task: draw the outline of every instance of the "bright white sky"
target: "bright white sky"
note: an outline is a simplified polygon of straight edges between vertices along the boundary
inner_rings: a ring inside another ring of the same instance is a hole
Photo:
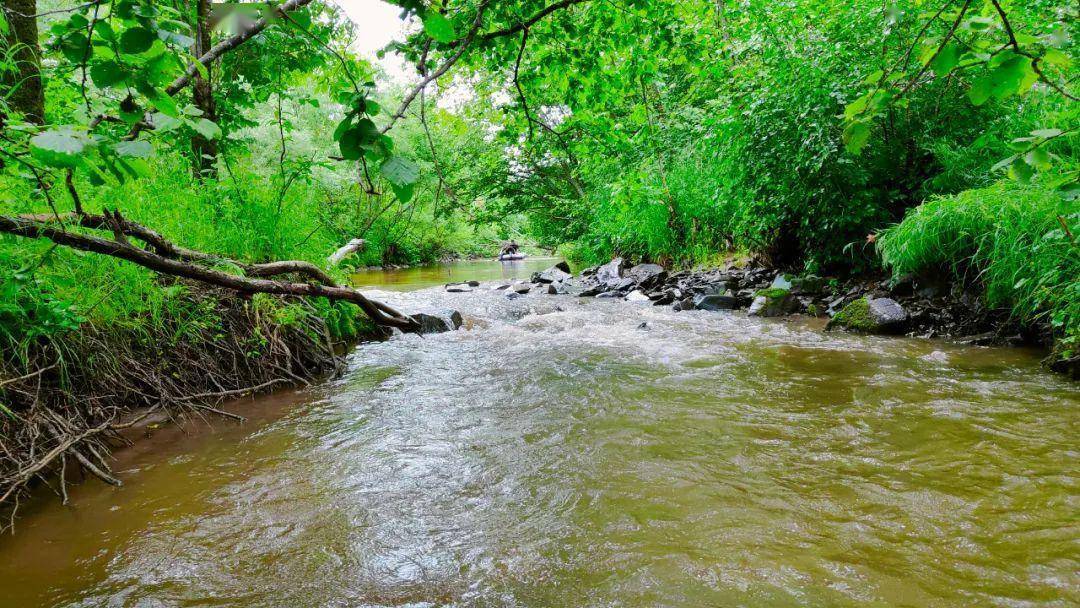
[[[356,25],[357,39],[353,46],[353,50],[382,66],[390,78],[399,82],[409,82],[415,78],[415,70],[404,63],[397,54],[389,54],[382,60],[377,59],[375,53],[395,39],[402,40],[405,35],[405,22],[399,19],[402,8],[387,3],[381,0],[333,0]]]

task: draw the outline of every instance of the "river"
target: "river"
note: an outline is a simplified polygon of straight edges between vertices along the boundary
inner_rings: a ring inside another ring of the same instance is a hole
[[[512,301],[490,289],[451,294],[438,289],[406,290],[432,281],[396,271],[360,279],[384,286],[369,293],[401,308],[453,306],[466,316],[462,331],[361,345],[350,355],[348,373],[322,385],[226,405],[250,418],[243,425],[220,419],[155,429],[151,437],[116,454],[122,489],[90,481],[72,489],[69,507],[44,494],[24,505],[14,536],[0,537],[0,606],[478,607],[1067,606],[1080,604],[1080,536],[1077,464],[1080,388],[1039,368],[1037,352],[962,346],[942,342],[824,333],[818,320],[759,320],[741,313],[687,312],[618,301],[534,295]],[[502,265],[450,268],[454,280],[502,278]]]

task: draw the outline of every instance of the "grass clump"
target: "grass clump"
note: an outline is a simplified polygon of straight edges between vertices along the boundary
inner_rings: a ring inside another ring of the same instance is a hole
[[[992,307],[1008,307],[1019,321],[1027,323],[1049,323],[1058,339],[1057,354],[1066,358],[1074,355],[1080,342],[1080,235],[1080,206],[1045,187],[1008,182],[949,196],[935,198],[908,212],[902,222],[882,232],[876,241],[883,261],[895,274],[941,272],[961,281],[978,280],[985,289],[986,303]]]
[[[759,297],[764,297],[768,299],[772,299],[783,298],[789,294],[789,290],[778,287],[771,287],[757,291],[755,295]]]

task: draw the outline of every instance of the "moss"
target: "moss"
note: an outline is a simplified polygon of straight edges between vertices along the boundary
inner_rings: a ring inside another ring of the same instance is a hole
[[[857,331],[870,331],[874,326],[869,310],[869,301],[865,298],[860,298],[847,305],[833,317],[830,325],[834,325]]]
[[[764,297],[768,299],[775,299],[782,298],[788,295],[789,290],[777,287],[763,289],[758,291],[755,295],[760,297]]]
[[[807,307],[807,313],[812,316],[817,317],[821,316],[822,311],[818,305],[814,303],[810,303]]]

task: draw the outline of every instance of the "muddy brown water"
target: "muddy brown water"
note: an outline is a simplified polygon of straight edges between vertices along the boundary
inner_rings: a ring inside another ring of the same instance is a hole
[[[116,458],[122,489],[90,481],[72,489],[69,507],[44,494],[23,505],[15,536],[0,537],[0,606],[297,606],[301,607],[568,606],[1075,606],[1080,604],[1080,507],[1077,478],[1080,387],[1041,370],[1036,352],[821,332],[817,321],[752,320],[740,313],[674,312],[665,307],[559,296],[531,296],[511,302],[495,290],[451,295],[439,290],[372,292],[398,307],[454,306],[466,315],[467,329],[430,337],[405,336],[356,348],[345,376],[311,388],[228,405],[250,419],[162,427]],[[380,283],[409,287],[391,275]]]

